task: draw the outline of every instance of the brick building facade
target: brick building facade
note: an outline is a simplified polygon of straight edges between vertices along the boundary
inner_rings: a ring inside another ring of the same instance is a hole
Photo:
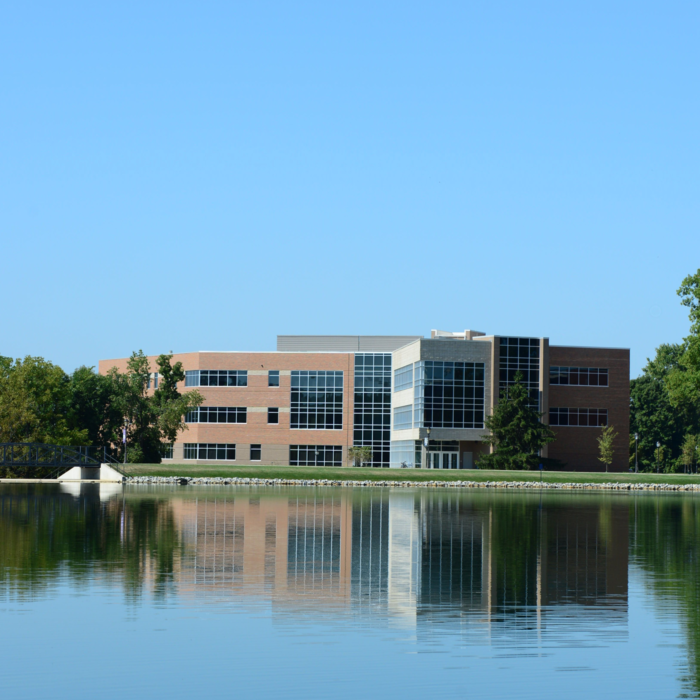
[[[199,352],[174,355],[173,362],[181,362],[188,376],[180,391],[197,388],[205,398],[202,407],[187,416],[188,430],[181,433],[165,461],[201,464],[347,465],[350,446],[370,446],[375,467],[472,468],[486,450],[484,421],[518,372],[524,377],[534,407],[543,413],[543,421],[551,424],[557,439],[544,450],[542,455],[564,462],[568,470],[601,471],[597,442],[601,426],[611,424],[618,433],[612,471],[627,469],[629,410],[629,350],[551,346],[547,338],[518,338],[490,336],[474,331],[451,333],[433,331],[430,339],[417,336],[279,336],[277,352]],[[127,359],[99,361],[101,374],[113,367],[125,372]],[[159,380],[154,373],[151,392]],[[155,357],[148,358],[155,370]]]

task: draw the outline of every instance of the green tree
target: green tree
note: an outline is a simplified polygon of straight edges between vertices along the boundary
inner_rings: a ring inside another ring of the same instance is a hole
[[[156,363],[158,367],[159,383],[152,400],[154,405],[162,441],[169,444],[174,442],[179,432],[188,429],[184,419],[188,411],[201,405],[204,399],[198,391],[193,390],[181,395],[177,388],[177,383],[185,381],[185,373],[181,361],[171,365],[173,354],[162,354],[157,358]]]
[[[70,379],[61,368],[39,357],[26,356],[23,360],[3,358],[0,364],[0,442],[32,442],[65,445],[85,445],[88,438],[88,431],[77,426],[72,403]]]
[[[641,376],[630,382],[630,434],[639,434],[638,449],[638,458],[641,471],[654,471],[656,467],[656,443],[660,442],[669,446],[671,455],[677,457],[680,453],[680,448],[684,433],[695,423],[693,414],[673,407],[670,400],[667,383],[669,374],[678,368],[683,352],[683,346],[675,344],[662,344],[657,350],[654,359],[648,361]],[[631,442],[631,459],[634,459],[633,446]]]
[[[502,392],[501,397],[492,415],[485,418],[485,424],[490,433],[483,440],[494,448],[494,452],[481,458],[478,465],[482,468],[501,469],[535,469],[542,460],[539,456],[540,449],[555,439],[552,429],[541,422],[542,414],[531,407],[528,391],[523,382],[523,376],[519,371],[515,376],[515,382]]]
[[[117,405],[127,429],[127,457],[130,462],[157,463],[161,462],[162,444],[174,442],[179,432],[187,428],[184,419],[187,412],[203,403],[203,398],[197,390],[181,394],[177,391],[177,381],[184,381],[184,371],[180,362],[171,367],[172,355],[160,355],[156,362],[159,369],[159,387],[151,394],[149,390],[151,372],[148,359],[141,350],[132,354],[127,363],[127,371],[124,375],[113,368],[108,375],[116,388]]]
[[[602,428],[600,436],[598,437],[599,453],[599,461],[604,462],[606,472],[608,471],[609,467],[612,463],[614,455],[614,441],[618,434],[619,433],[614,432],[614,428],[611,424]]]
[[[682,447],[681,454],[681,462],[684,466],[684,471],[692,473],[694,464],[696,467],[696,473],[697,471],[697,466],[698,454],[700,451],[700,436],[688,433],[685,437]]]
[[[87,431],[87,444],[101,447],[119,443],[121,439],[121,428],[123,424],[123,417],[120,410],[117,389],[112,377],[99,374],[91,367],[82,366],[74,371],[70,378],[71,392],[71,404],[75,423]]]
[[[668,387],[670,402],[674,407],[697,417],[700,406],[700,268],[695,274],[687,276],[676,293],[681,297],[681,304],[689,308],[689,320],[691,321],[690,334],[684,339],[683,352],[677,367],[669,374]]]
[[[373,451],[371,446],[354,446],[349,448],[348,452],[348,456],[353,465],[354,466],[358,467],[371,462],[373,458]]]

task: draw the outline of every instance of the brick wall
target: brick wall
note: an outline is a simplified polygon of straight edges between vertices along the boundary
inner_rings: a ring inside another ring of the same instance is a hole
[[[262,464],[289,465],[289,445],[334,445],[343,447],[343,463],[347,464],[347,448],[353,444],[352,424],[354,387],[354,355],[350,353],[258,353],[253,352],[203,353],[174,354],[172,362],[182,362],[185,370],[202,369],[248,370],[248,387],[198,387],[206,406],[234,406],[247,408],[247,424],[189,424],[188,429],[179,435],[174,451],[174,461],[183,460],[183,443],[236,443],[236,464]],[[332,370],[344,372],[343,430],[290,430],[291,370]],[[126,359],[99,361],[99,373],[106,374],[112,366],[122,371],[126,370]],[[267,407],[279,407],[279,424],[267,425]],[[262,444],[261,462],[250,462],[250,444]],[[268,370],[280,370],[280,387],[268,387]],[[156,371],[155,356],[150,356],[151,371]],[[192,463],[226,464],[230,462],[206,462],[187,460]],[[179,387],[180,392],[187,392],[183,382]]]
[[[609,387],[569,386],[549,386],[549,406],[560,408],[606,408],[608,412],[608,424],[613,425],[618,435],[614,443],[615,455],[611,470],[620,472],[628,470],[629,440],[629,349],[581,348],[557,346],[549,346],[550,366],[609,368]],[[599,450],[597,440],[600,435],[600,428],[590,427],[553,427],[557,440],[549,445],[548,456],[565,462],[568,470],[583,471],[602,471],[606,468],[598,459]],[[549,373],[547,368],[547,382]]]

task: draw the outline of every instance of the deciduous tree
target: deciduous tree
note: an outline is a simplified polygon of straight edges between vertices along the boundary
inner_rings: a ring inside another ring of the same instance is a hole
[[[599,461],[604,462],[606,473],[608,470],[610,465],[612,464],[614,455],[614,441],[618,434],[614,430],[613,425],[603,426],[600,436],[597,438],[599,449]]]

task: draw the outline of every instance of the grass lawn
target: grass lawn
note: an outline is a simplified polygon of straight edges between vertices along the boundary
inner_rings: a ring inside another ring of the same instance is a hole
[[[177,476],[200,477],[229,477],[308,480],[313,479],[372,481],[387,481],[391,480],[423,482],[430,481],[522,481],[540,480],[539,471],[444,470],[349,468],[262,466],[243,466],[177,465],[127,464],[122,469],[128,476]],[[543,481],[554,483],[603,483],[607,482],[630,483],[654,483],[677,484],[700,483],[700,475],[635,473],[546,472],[542,474]]]

